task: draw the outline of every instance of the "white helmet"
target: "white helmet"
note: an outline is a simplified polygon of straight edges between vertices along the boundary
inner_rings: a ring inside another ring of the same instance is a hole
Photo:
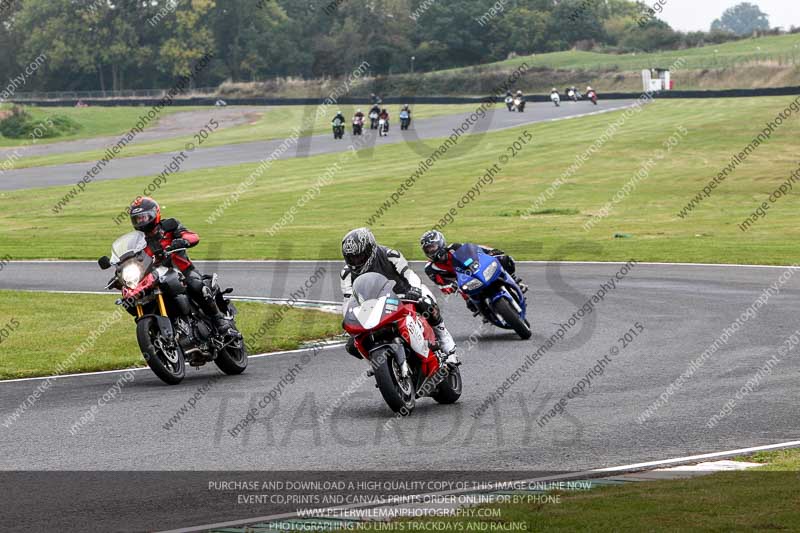
[[[342,241],[342,253],[344,260],[354,274],[359,275],[369,270],[375,256],[377,245],[375,238],[370,229],[366,228],[357,228],[347,233]]]

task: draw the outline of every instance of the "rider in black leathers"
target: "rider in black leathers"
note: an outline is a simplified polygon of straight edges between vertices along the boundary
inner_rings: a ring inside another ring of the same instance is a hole
[[[404,256],[398,251],[378,244],[369,228],[359,228],[349,232],[342,240],[342,254],[345,260],[345,266],[341,273],[341,289],[345,302],[344,309],[352,294],[353,283],[358,276],[368,272],[377,272],[395,282],[394,291],[407,299],[416,301],[417,310],[424,316],[432,327],[443,352],[448,355],[447,362],[451,364],[458,364],[455,342],[444,324],[440,309],[433,295],[428,288],[423,285],[419,277],[410,267]],[[347,349],[350,354],[361,358],[351,339],[348,343]]]

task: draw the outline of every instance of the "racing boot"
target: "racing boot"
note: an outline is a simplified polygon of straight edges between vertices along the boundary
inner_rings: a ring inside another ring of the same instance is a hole
[[[235,330],[232,321],[227,318],[220,310],[213,298],[204,291],[203,306],[203,311],[211,318],[218,333],[222,335],[229,334],[234,334]]]
[[[457,356],[456,349],[456,345],[451,335],[442,322],[436,326],[432,326],[441,349],[447,356],[444,362],[455,367],[461,364]]]

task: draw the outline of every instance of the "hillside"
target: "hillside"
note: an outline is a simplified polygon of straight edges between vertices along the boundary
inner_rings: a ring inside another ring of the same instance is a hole
[[[351,88],[350,95],[365,96],[372,92],[388,95],[483,95],[503,83],[509,72],[524,64],[529,67],[517,85],[529,93],[549,91],[552,86],[560,88],[573,84],[581,86],[590,84],[602,91],[641,91],[641,69],[655,67],[666,68],[678,63],[684,66],[673,75],[677,89],[722,89],[800,86],[800,33],[748,39],[716,45],[654,53],[617,54],[579,51],[558,52],[517,57],[500,62],[465,68],[437,71],[412,75],[397,75],[365,79]],[[325,94],[323,89],[337,85],[333,80],[317,80],[278,79],[260,83],[224,84],[220,92],[228,97],[243,96],[294,96],[308,94]]]

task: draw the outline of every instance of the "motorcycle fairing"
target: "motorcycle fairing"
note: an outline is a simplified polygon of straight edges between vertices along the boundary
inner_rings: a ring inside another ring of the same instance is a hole
[[[459,288],[472,299],[478,301],[485,301],[489,308],[501,298],[506,299],[525,319],[526,309],[526,303],[522,292],[514,279],[505,271],[497,258],[486,254],[476,245],[468,243],[461,246],[454,254],[454,262]],[[496,325],[503,327],[509,327],[506,323],[492,313]],[[468,284],[473,280],[478,280],[481,284],[469,289]],[[490,287],[495,290],[490,294],[485,294]],[[513,291],[513,296],[509,290]]]
[[[439,361],[437,357],[433,357],[434,353],[432,347],[436,342],[436,338],[432,328],[428,322],[419,316],[413,306],[409,304],[405,304],[408,308],[408,313],[405,319],[398,322],[398,329],[402,337],[419,357],[421,361],[422,375],[428,377],[435,373],[439,368]]]
[[[404,311],[405,304],[402,304],[393,290],[394,283],[377,273],[367,273],[358,277],[354,283],[352,296],[346,305],[343,324],[345,330],[352,335],[357,335],[367,331],[377,329],[392,321],[396,321]]]
[[[499,278],[503,271],[502,267],[497,259],[481,252],[480,248],[476,245],[468,243],[461,246],[454,254],[454,265],[457,277],[457,283],[466,294],[473,295],[481,292]],[[473,280],[479,281],[480,285],[469,283]]]
[[[367,301],[360,305],[352,308],[352,313],[364,329],[373,329],[381,323],[384,313],[386,301],[386,297],[381,297],[381,298]]]
[[[419,319],[409,314],[401,324],[400,331],[402,336],[406,339],[413,350],[422,357],[429,357],[430,348],[426,338],[424,328]]]

